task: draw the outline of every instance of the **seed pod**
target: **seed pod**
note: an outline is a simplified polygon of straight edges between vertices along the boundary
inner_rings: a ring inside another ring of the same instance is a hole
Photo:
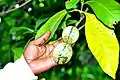
[[[65,64],[70,60],[72,56],[72,51],[73,53],[71,45],[65,43],[61,43],[57,45],[54,49],[52,53],[52,56],[54,60],[57,64]]]
[[[65,28],[62,33],[62,37],[64,42],[70,44],[71,44],[75,43],[78,39],[79,35],[79,31],[76,27],[72,26],[69,26]]]

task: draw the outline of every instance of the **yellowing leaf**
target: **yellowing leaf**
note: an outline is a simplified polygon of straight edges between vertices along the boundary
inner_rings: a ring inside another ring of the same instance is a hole
[[[99,21],[97,19],[94,15],[89,13],[85,13],[86,17],[85,29],[85,33],[88,45],[89,48],[96,59],[103,70],[103,71],[113,78],[115,79],[115,74],[118,66],[119,50],[119,45],[117,39],[115,35],[114,30],[109,29],[106,27]]]

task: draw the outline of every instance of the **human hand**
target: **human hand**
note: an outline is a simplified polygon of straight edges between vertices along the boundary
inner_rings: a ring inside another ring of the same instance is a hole
[[[51,68],[52,67],[57,65],[57,63],[55,63],[55,62],[51,56],[51,53],[56,45],[62,42],[63,41],[57,41],[53,44],[49,44],[43,45],[43,43],[45,43],[48,39],[50,36],[50,31],[47,31],[43,36],[36,40],[31,41],[27,47],[26,48],[24,52],[24,57],[26,61],[30,67],[34,74],[37,74],[45,71]]]

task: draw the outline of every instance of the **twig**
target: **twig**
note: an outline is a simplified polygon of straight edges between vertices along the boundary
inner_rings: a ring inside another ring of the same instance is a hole
[[[30,0],[27,1],[19,6],[18,8],[11,9],[4,12],[0,12],[0,16],[1,15],[7,14],[16,10],[24,6],[30,2],[32,1]]]
[[[83,26],[79,27],[78,31],[79,29],[79,31],[83,28],[84,28],[85,25],[81,25]]]
[[[79,21],[75,24],[75,27],[77,27],[84,18],[84,16],[81,16]]]
[[[14,5],[11,5],[8,9],[8,10],[12,9],[15,5],[16,4],[18,4],[24,0],[19,0],[16,2],[12,4]]]
[[[85,10],[86,13],[89,9],[88,6]]]
[[[81,0],[81,12],[83,10],[84,2],[84,0]]]

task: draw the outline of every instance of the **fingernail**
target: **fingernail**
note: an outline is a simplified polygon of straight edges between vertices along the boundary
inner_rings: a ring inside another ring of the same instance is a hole
[[[46,33],[50,34],[52,32],[48,31]]]

